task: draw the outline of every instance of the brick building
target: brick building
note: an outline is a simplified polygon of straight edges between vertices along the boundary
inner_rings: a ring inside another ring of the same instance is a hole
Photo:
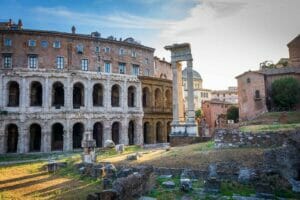
[[[81,147],[81,142],[84,132],[92,132],[98,147],[102,146],[105,140],[111,139],[116,143],[122,143],[128,145],[144,143],[143,130],[142,82],[138,76],[154,77],[154,49],[143,45],[130,38],[123,40],[118,40],[114,37],[102,38],[99,32],[94,32],[89,35],[76,33],[75,27],[71,28],[71,33],[23,29],[21,20],[17,25],[11,21],[0,24],[0,49],[1,53],[0,60],[1,65],[0,74],[0,153],[13,152],[23,153],[30,152],[70,151]],[[157,85],[161,79],[157,79]]]
[[[240,120],[250,120],[265,112],[272,111],[274,108],[274,104],[272,100],[271,93],[271,89],[272,83],[276,80],[286,77],[293,77],[300,81],[300,37],[298,36],[291,41],[288,45],[290,55],[287,66],[276,66],[276,64],[274,68],[265,68],[255,71],[249,71],[242,74],[236,77],[238,84],[238,91],[239,113]],[[300,102],[299,104],[296,109],[300,109]]]
[[[228,90],[213,90],[211,93],[211,99],[217,99],[221,101],[224,101],[229,102],[233,104],[237,104],[238,102],[238,100],[237,87],[228,87]]]

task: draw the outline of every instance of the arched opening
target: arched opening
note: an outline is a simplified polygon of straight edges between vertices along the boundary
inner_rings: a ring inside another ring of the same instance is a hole
[[[82,83],[76,83],[75,85],[74,83],[73,90],[73,108],[78,109],[79,109],[79,108],[84,106],[84,87]]]
[[[57,82],[53,84],[52,91],[52,106],[57,107],[55,108],[60,108],[60,107],[64,106],[64,86],[61,82]]]
[[[36,152],[41,150],[41,129],[40,125],[36,124],[32,124],[30,127],[30,142],[29,151],[32,152]]]
[[[52,125],[51,138],[51,151],[59,150],[63,150],[63,138],[64,130],[63,125],[59,123],[56,123]]]
[[[93,106],[103,106],[103,88],[101,84],[95,84],[93,88]]]
[[[119,103],[120,99],[120,90],[118,85],[113,85],[111,91],[111,106],[114,107],[119,107],[120,105],[120,101]]]
[[[134,121],[130,121],[128,127],[128,133],[129,145],[134,145],[134,138],[135,132],[134,134],[135,131],[134,126],[134,124],[135,126]]]
[[[162,94],[160,89],[158,87],[155,91],[155,107],[158,108],[162,107],[161,102],[162,104]]]
[[[98,147],[102,147],[103,139],[103,127],[102,123],[98,122],[97,121],[94,125],[93,130],[93,138],[96,142],[96,146]]]
[[[135,99],[136,92],[136,88],[134,86],[130,86],[128,89],[128,107],[135,107],[136,105],[135,101],[136,97]]]
[[[168,122],[167,125],[167,141],[169,144],[170,140],[171,128],[171,122]]]
[[[145,144],[150,144],[151,139],[150,141],[150,134],[149,136],[150,132],[150,123],[149,122],[145,122],[143,128],[144,143]]]
[[[166,90],[165,95],[165,107],[167,108],[171,108],[172,106],[172,97],[171,92],[168,88],[168,90]]]
[[[118,122],[114,122],[112,125],[112,140],[115,144],[119,144],[119,135],[120,123]]]
[[[7,106],[12,107],[18,107],[19,105],[20,93],[19,84],[17,82],[13,81],[8,84],[8,102]]]
[[[144,87],[143,90],[143,94],[142,98],[143,102],[143,107],[150,107],[150,91],[148,87]]]
[[[157,122],[156,125],[156,143],[163,143],[163,134],[162,127],[163,129],[162,124],[161,122]]]
[[[34,81],[33,83],[32,81],[30,92],[30,106],[42,106],[43,92],[42,86],[40,82]]]
[[[73,149],[76,149],[81,148],[81,142],[83,138],[84,129],[84,125],[81,123],[76,123],[75,125],[74,123],[73,130]]]
[[[18,132],[18,127],[14,124],[10,124],[8,125],[7,126],[7,131],[6,129],[7,135],[7,153],[15,153],[17,152],[18,140],[19,135]]]

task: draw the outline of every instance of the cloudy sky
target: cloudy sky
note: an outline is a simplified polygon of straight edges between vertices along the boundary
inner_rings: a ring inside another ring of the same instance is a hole
[[[140,41],[145,45],[156,48],[155,55],[170,60],[170,54],[162,47],[174,43],[187,42],[191,43],[194,62],[194,67],[202,76],[205,88],[214,89],[225,89],[236,84],[235,76],[249,69],[254,70],[258,69],[260,62],[267,60],[277,61],[283,57],[288,57],[288,50],[286,44],[300,33],[300,0],[93,0],[89,1],[61,0],[38,1],[28,0],[0,0],[0,21],[11,18],[16,22],[20,17],[23,21],[24,28],[62,31],[69,32],[72,25],[76,26],[77,32],[88,34],[93,31],[99,31],[104,38],[112,35],[118,38],[124,38],[131,36]]]

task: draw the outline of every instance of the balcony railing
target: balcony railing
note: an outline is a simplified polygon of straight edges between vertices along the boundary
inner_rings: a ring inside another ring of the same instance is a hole
[[[147,113],[154,113],[152,112],[161,113],[172,113],[172,108],[170,107],[143,107],[144,112]]]

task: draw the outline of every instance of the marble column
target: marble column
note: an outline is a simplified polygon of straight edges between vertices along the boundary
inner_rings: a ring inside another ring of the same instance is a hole
[[[178,81],[177,64],[176,62],[172,62],[171,65],[172,66],[173,80],[172,84],[173,90],[173,122],[171,123],[175,124],[179,124],[179,116],[178,93]]]
[[[194,96],[193,79],[193,73],[192,64],[192,60],[188,60],[187,63],[187,79],[188,97],[188,101],[187,118],[187,123],[195,123],[195,119],[194,102]]]

